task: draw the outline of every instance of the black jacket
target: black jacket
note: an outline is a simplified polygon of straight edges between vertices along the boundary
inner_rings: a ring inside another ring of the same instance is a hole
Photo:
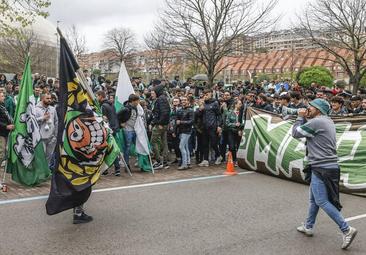
[[[260,109],[271,112],[274,112],[273,106],[272,105],[268,103],[265,103],[260,105],[256,105],[253,107]]]
[[[181,121],[179,125],[177,125],[178,131],[179,134],[183,133],[186,134],[190,134],[192,131],[192,127],[194,120],[194,116],[192,108],[189,107],[185,108],[181,108],[177,113],[177,120]]]
[[[114,133],[118,131],[119,129],[119,124],[117,120],[117,114],[114,107],[110,101],[106,99],[105,100],[101,102],[101,106],[102,114],[107,117],[109,124],[110,127]]]
[[[319,178],[323,181],[326,187],[329,201],[340,211],[341,211],[342,207],[341,203],[340,205],[339,192],[340,171],[339,167],[338,169],[327,169],[317,168],[311,167],[311,171]]]
[[[164,88],[162,85],[158,86],[154,89],[154,90],[158,97],[154,103],[152,111],[153,118],[151,124],[154,125],[167,125],[169,124],[170,116],[170,106],[167,98],[164,94]]]
[[[130,119],[132,112],[132,110],[138,110],[136,109],[126,101],[124,104],[124,108],[122,109],[117,113],[118,121],[120,124],[125,123]]]
[[[0,136],[5,137],[7,137],[9,133],[9,130],[7,130],[6,126],[12,124],[12,119],[6,109],[4,104],[0,104]]]
[[[204,130],[203,121],[203,111],[200,111],[198,108],[194,113],[194,127],[197,132],[201,134],[202,134]]]
[[[205,101],[203,113],[203,119],[204,127],[207,129],[209,129],[213,128],[215,129],[222,124],[221,114],[220,107],[218,101],[214,99],[210,99]]]

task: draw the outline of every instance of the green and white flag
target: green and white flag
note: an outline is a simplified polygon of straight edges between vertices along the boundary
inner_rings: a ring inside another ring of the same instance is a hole
[[[10,133],[8,148],[9,154],[7,166],[7,171],[11,173],[14,181],[27,186],[34,186],[48,179],[50,172],[41,139],[40,129],[35,116],[36,101],[33,92],[30,63],[30,58],[27,57],[16,108],[15,118],[14,121],[15,129]]]
[[[132,150],[132,154],[137,154],[138,158],[138,164],[140,168],[144,171],[150,171],[152,170],[149,158],[150,150],[149,143],[144,122],[144,111],[142,107],[138,104],[137,111],[138,109],[138,114],[135,125],[136,139],[136,146]],[[123,104],[128,100],[129,95],[135,93],[132,85],[126,67],[123,61],[121,64],[116,93],[115,102],[115,108],[117,112],[124,108]],[[122,151],[124,148],[124,137],[122,129],[117,136],[116,140]]]

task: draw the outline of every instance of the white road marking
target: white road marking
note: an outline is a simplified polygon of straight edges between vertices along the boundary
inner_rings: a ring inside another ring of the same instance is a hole
[[[352,217],[351,217],[344,219],[348,222],[364,218],[366,218],[366,214],[362,214],[364,215],[360,215]]]
[[[135,185],[116,187],[111,188],[97,189],[92,191],[93,193],[104,192],[121,190],[148,187],[163,185],[190,182],[208,180],[212,179],[216,179],[226,177],[230,177],[226,175],[214,175],[216,176],[196,177],[197,178],[181,179],[168,181],[158,182],[148,183]],[[43,196],[37,196],[25,198],[14,199],[4,200],[0,200],[0,205],[11,204],[39,200],[43,200],[48,198],[48,194]],[[253,174],[256,172],[239,172],[238,175],[242,175]]]

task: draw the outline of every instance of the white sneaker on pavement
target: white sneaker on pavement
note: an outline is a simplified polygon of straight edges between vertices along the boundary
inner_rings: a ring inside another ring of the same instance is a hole
[[[305,224],[303,223],[301,226],[297,227],[297,231],[302,233],[305,234],[305,235],[310,237],[313,236],[314,233],[312,228],[306,228]]]
[[[215,164],[216,165],[220,165],[223,159],[223,158],[224,157],[220,156],[216,159]]]
[[[343,238],[342,249],[347,249],[351,244],[357,234],[358,230],[352,227],[350,227],[348,231],[348,232],[343,234]]]
[[[207,160],[203,160],[198,166],[203,167],[208,167],[209,166],[209,162]]]

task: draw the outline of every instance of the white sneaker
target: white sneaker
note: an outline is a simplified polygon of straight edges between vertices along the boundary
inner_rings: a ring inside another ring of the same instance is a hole
[[[223,159],[222,156],[220,156],[216,159],[215,164],[216,165],[220,165]]]
[[[297,227],[297,231],[302,233],[305,234],[305,235],[310,237],[313,236],[314,233],[312,228],[306,228],[305,224],[300,225],[302,226]]]
[[[208,167],[209,166],[209,162],[207,160],[203,160],[198,166],[203,167]]]
[[[342,249],[347,249],[351,244],[357,234],[358,230],[352,227],[350,227],[347,233],[343,234],[343,238]]]

